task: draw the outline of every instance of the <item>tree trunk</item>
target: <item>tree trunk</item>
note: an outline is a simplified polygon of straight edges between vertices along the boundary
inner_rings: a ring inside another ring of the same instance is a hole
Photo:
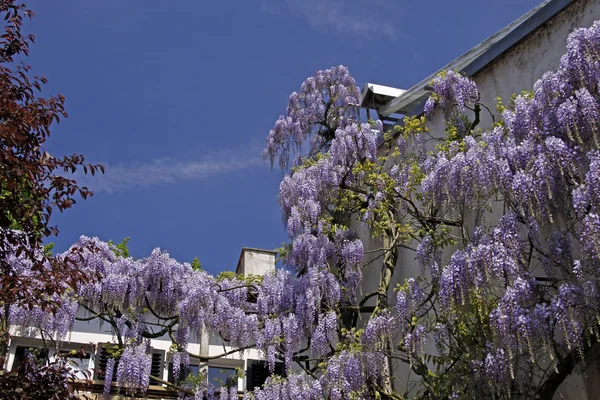
[[[541,400],[552,400],[559,387],[564,381],[573,371],[579,362],[590,363],[600,359],[600,345],[597,338],[593,337],[591,341],[591,345],[584,344],[584,359],[581,361],[579,350],[575,349],[568,354],[557,366],[557,371],[554,371],[540,387],[537,391],[535,398]]]
[[[398,258],[398,248],[396,245],[396,240],[397,230],[395,224],[395,219],[393,213],[389,211],[389,224],[384,235],[383,241],[384,255],[376,306],[370,318],[372,318],[389,307],[388,292],[395,269]],[[387,356],[386,369],[384,372],[384,379],[383,384],[384,394],[390,395],[394,392],[393,383],[393,379],[391,379],[392,369],[391,358]]]

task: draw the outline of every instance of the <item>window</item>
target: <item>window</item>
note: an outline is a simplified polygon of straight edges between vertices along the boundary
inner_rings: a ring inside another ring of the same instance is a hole
[[[103,380],[109,355],[108,348],[106,347],[115,346],[109,343],[104,343],[99,345],[97,355],[94,379],[99,380]],[[151,375],[162,379],[164,350],[151,350],[152,354]],[[119,359],[115,359],[112,381],[116,382]]]
[[[31,356],[38,366],[48,365],[48,362],[53,363],[58,361],[58,358],[63,358],[66,362],[72,373],[79,379],[91,378],[90,369],[91,353],[88,351],[83,351],[85,345],[81,345],[80,349],[65,348],[57,350],[44,348],[40,343],[36,346],[16,345],[13,362],[11,367],[12,371],[16,371],[21,368],[27,357]]]
[[[12,366],[12,371],[17,371],[23,364],[30,354],[39,366],[43,366],[46,362],[48,357],[48,349],[30,346],[17,346],[14,359]]]
[[[237,386],[237,370],[234,368],[210,367],[209,365],[208,372],[208,382],[216,387],[233,387]]]
[[[69,360],[68,366],[72,369],[73,374],[79,379],[84,379],[91,378],[91,367],[90,369],[91,352],[86,351],[84,355],[81,351],[74,351],[66,349],[63,349],[58,351],[55,355],[55,357],[65,355]]]
[[[163,368],[163,357],[165,352],[164,351],[156,350],[152,350],[152,358],[151,371],[151,375],[162,379],[163,375],[162,376]],[[152,385],[152,380],[151,383]]]
[[[175,381],[173,374],[173,363],[171,362],[168,366],[168,382],[175,384],[185,381],[188,376],[193,375],[198,375],[199,371],[199,366],[191,364],[186,368],[183,364],[180,364],[180,372],[179,379]]]
[[[264,361],[254,360],[248,360],[246,376],[246,389],[249,391],[254,390],[254,389],[263,385],[270,374],[269,369],[268,363]],[[274,373],[281,376],[285,376],[285,371],[283,363],[275,363],[275,368]]]
[[[109,354],[107,346],[112,346],[109,344],[101,344],[98,348],[98,354],[96,358],[96,366],[94,374],[94,380],[104,380],[105,371],[106,371],[107,362],[109,358]],[[118,368],[119,358],[115,359],[112,381],[115,382],[117,376],[116,372]]]
[[[219,335],[211,334],[209,337],[209,345],[222,346],[226,346],[227,344],[227,342],[222,339]]]
[[[86,379],[92,377],[89,373],[90,369],[90,355],[89,353],[84,356],[80,356],[72,358],[69,364],[73,370],[73,374],[74,373],[78,379]]]

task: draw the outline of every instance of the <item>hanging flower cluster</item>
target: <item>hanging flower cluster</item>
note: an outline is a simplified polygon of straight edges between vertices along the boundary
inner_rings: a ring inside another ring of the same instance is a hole
[[[148,383],[151,362],[145,340],[158,320],[162,335],[170,335],[175,343],[175,370],[189,362],[188,344],[207,332],[240,349],[255,347],[262,352],[273,374],[279,361],[285,366],[285,377],[271,376],[263,386],[245,398],[368,399],[391,395],[390,377],[394,363],[404,362],[421,380],[414,396],[436,393],[437,398],[507,398],[517,392],[534,399],[567,359],[581,360],[599,339],[600,207],[600,22],[590,28],[573,31],[558,70],[546,73],[529,92],[517,96],[501,112],[501,118],[490,130],[474,133],[469,112],[479,112],[479,91],[473,81],[451,70],[432,81],[433,96],[424,107],[428,118],[440,109],[448,127],[446,137],[429,136],[425,119],[408,119],[397,132],[382,132],[382,122],[360,123],[357,106],[359,91],[345,66],[319,71],[290,97],[287,113],[276,122],[267,139],[265,157],[287,169],[291,155],[298,155],[280,186],[279,201],[290,244],[281,250],[285,267],[254,280],[230,275],[214,277],[157,249],[146,258],[136,259],[119,254],[110,244],[83,236],[75,246],[96,249],[82,252],[81,269],[101,279],[74,289],[55,314],[10,307],[10,322],[24,329],[41,329],[64,338],[80,313],[104,315],[124,343],[116,373],[118,385],[130,391],[143,391]],[[413,259],[420,265],[421,276],[410,278],[392,295],[397,271]],[[235,389],[201,387],[195,397],[235,398]],[[373,292],[364,293],[363,270],[376,264],[379,281]],[[15,270],[27,275],[28,265],[16,253],[8,256]],[[109,360],[108,378],[115,364]],[[439,144],[433,151],[429,141]]]

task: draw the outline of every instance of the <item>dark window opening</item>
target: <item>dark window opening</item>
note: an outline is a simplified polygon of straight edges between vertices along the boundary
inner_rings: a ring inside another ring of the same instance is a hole
[[[151,375],[159,378],[162,379],[163,375],[162,376],[163,364],[163,353],[161,352],[153,352],[152,354]]]
[[[246,388],[249,392],[256,388],[260,388],[264,384],[266,380],[271,374],[269,370],[269,366],[266,361],[252,360],[248,360],[248,365],[246,373]],[[283,363],[275,363],[275,368],[273,374],[281,376],[285,376],[285,369]]]
[[[210,367],[209,365],[208,372],[208,379],[209,383],[216,387],[226,387],[228,388],[237,386],[237,370],[234,368]]]
[[[31,356],[36,364],[41,367],[41,366],[45,365],[48,358],[48,349],[44,348],[33,347],[27,346],[17,346],[15,353],[15,356],[12,367],[12,371],[17,371],[25,362],[28,356]]]
[[[194,375],[198,375],[199,371],[199,366],[190,364],[187,368],[182,364],[180,364],[180,370],[179,379],[176,380],[173,375],[173,363],[171,362],[168,366],[168,382],[175,384],[178,384],[185,381],[189,376]]]

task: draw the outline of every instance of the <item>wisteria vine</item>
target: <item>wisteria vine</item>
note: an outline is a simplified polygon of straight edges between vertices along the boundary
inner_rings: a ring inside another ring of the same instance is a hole
[[[174,343],[174,359],[189,362],[188,344],[208,331],[240,350],[255,347],[262,351],[273,373],[276,361],[285,364],[285,376],[272,375],[263,387],[245,395],[246,399],[269,400],[293,398],[321,399],[484,398],[550,398],[579,361],[589,361],[598,345],[600,249],[600,22],[572,33],[558,68],[545,74],[530,91],[517,96],[507,105],[499,104],[494,126],[486,130],[476,129],[482,107],[478,88],[472,80],[454,71],[443,72],[430,84],[433,94],[425,106],[425,116],[405,119],[404,124],[384,133],[381,121],[360,122],[358,87],[346,68],[341,66],[318,72],[290,96],[287,113],[279,119],[268,136],[265,156],[285,169],[292,165],[280,185],[280,206],[290,241],[280,252],[286,266],[256,280],[245,277],[214,277],[157,249],[143,260],[120,255],[113,245],[83,236],[75,247],[96,249],[82,252],[81,269],[101,280],[77,288],[54,315],[15,306],[10,309],[11,323],[25,329],[40,329],[64,338],[82,309],[111,325],[117,337],[121,360],[115,372],[118,386],[130,391],[144,391],[151,379],[146,340],[168,335]],[[402,275],[402,261],[412,257],[422,273],[412,278]],[[394,375],[403,363],[414,377],[414,385],[401,385]],[[364,273],[379,270],[374,291],[365,293]],[[441,115],[447,125],[445,133],[429,132],[429,122]],[[213,396],[215,388],[197,387],[195,396]],[[235,390],[221,389],[221,398],[236,397]]]

